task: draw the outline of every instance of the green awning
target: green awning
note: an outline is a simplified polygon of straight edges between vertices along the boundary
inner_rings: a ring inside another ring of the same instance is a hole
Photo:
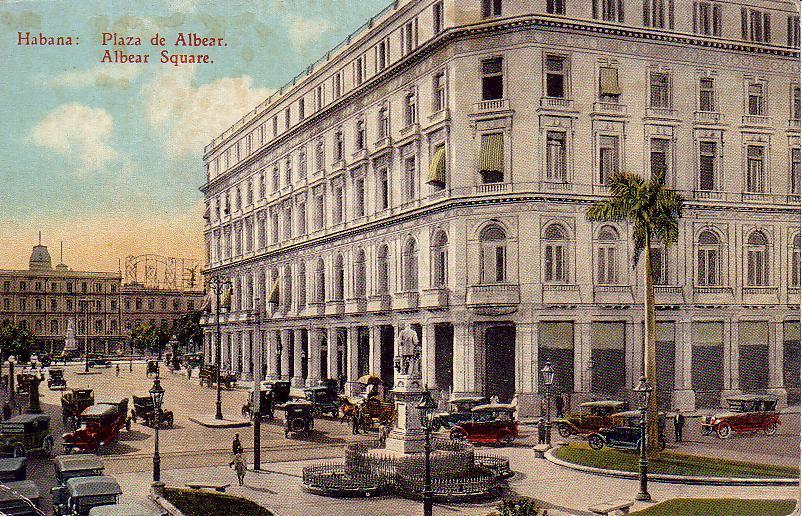
[[[497,133],[482,136],[479,160],[479,170],[483,172],[496,172],[503,173],[504,167],[504,149],[503,134]]]
[[[440,185],[446,185],[445,146],[441,146],[436,149],[431,163],[427,180],[427,184]]]
[[[618,69],[611,67],[601,67],[599,76],[600,86],[600,95],[621,95],[622,93],[619,83],[618,76]]]

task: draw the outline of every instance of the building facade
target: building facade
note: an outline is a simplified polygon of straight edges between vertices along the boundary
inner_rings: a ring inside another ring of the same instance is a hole
[[[33,248],[28,270],[0,270],[0,321],[10,321],[27,328],[34,334],[40,352],[61,353],[71,325],[81,350],[87,344],[90,351],[104,353],[126,352],[129,348],[127,344],[133,327],[140,323],[149,323],[155,326],[172,326],[173,321],[185,313],[200,309],[203,301],[203,293],[153,289],[134,284],[123,284],[121,272],[96,272],[74,271],[62,262],[53,267],[50,254],[46,246],[39,244]]]
[[[307,385],[329,376],[351,383],[363,373],[376,372],[392,384],[395,334],[409,323],[422,341],[424,382],[433,390],[518,398],[523,412],[538,410],[539,371],[548,359],[556,369],[555,391],[577,401],[603,396],[626,397],[642,371],[643,279],[632,265],[631,226],[587,222],[586,208],[608,194],[607,180],[620,169],[648,176],[659,169],[686,200],[678,245],[652,248],[657,307],[658,385],[661,404],[684,409],[717,406],[726,393],[766,391],[799,404],[800,158],[799,125],[799,16],[797,3],[783,1],[593,0],[410,0],[395,2],[205,148],[207,274],[232,281],[233,305],[222,316],[222,364],[251,375],[261,350],[267,374]],[[206,318],[206,352],[215,357],[214,318]]]

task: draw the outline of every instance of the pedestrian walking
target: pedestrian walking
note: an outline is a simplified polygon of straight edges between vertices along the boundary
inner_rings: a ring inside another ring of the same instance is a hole
[[[236,433],[233,440],[232,445],[232,452],[235,457],[237,454],[241,454],[244,450],[240,441],[239,435],[240,434]]]
[[[240,453],[235,454],[233,461],[229,465],[229,467],[233,467],[235,469],[239,485],[242,486],[244,485],[244,480],[247,469],[247,463],[244,457],[242,452],[238,452]]]
[[[675,442],[682,442],[682,435],[685,422],[685,416],[677,409],[675,409],[676,412],[673,418],[674,427],[675,433]]]
[[[359,407],[355,405],[352,415],[352,434],[359,434],[359,426],[361,415]]]
[[[115,373],[118,378],[120,374],[120,365],[118,364],[116,364]]]
[[[187,379],[190,380],[191,380],[192,374],[192,367],[191,365],[187,365]]]
[[[540,418],[537,423],[538,439],[538,444],[546,444],[546,426],[544,418]]]
[[[563,398],[561,394],[558,394],[555,398],[555,409],[556,417],[558,418],[562,418],[564,414],[564,402]]]

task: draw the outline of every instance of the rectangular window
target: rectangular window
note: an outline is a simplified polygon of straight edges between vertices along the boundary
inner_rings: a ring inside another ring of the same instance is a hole
[[[361,56],[356,59],[355,64],[355,81],[357,85],[361,85],[365,79],[365,61],[364,56]]]
[[[748,115],[765,115],[765,104],[764,87],[763,83],[750,83],[748,86]]]
[[[276,115],[272,119],[272,132],[274,139],[277,135],[278,131],[278,120]]]
[[[384,70],[386,67],[388,62],[387,55],[387,40],[383,40],[378,44],[377,49],[377,62],[376,66],[378,71]]]
[[[322,85],[318,85],[316,89],[315,98],[315,108],[318,112],[323,107],[324,101],[324,90]]]
[[[354,185],[354,213],[356,217],[361,217],[365,215],[365,181],[363,177],[355,178]]]
[[[381,107],[379,113],[379,137],[384,138],[389,137],[390,133],[388,107]]]
[[[568,85],[567,76],[567,58],[560,56],[546,56],[546,96],[554,98],[566,98]]]
[[[669,140],[658,138],[653,138],[651,141],[650,162],[651,178],[662,176],[663,178],[667,177],[668,173],[669,158],[670,144]]]
[[[800,48],[800,16],[788,16],[787,21],[787,44],[789,47]]]
[[[306,235],[307,231],[307,227],[306,218],[307,217],[306,210],[306,203],[300,203],[298,207],[298,211],[297,215],[298,219],[297,222],[298,234],[301,236]]]
[[[334,150],[335,160],[339,161],[344,159],[344,145],[343,134],[341,130],[335,132]]]
[[[335,187],[333,190],[333,223],[336,224],[343,222],[343,216],[344,196],[342,187]]]
[[[699,84],[699,110],[705,112],[715,112],[714,79],[710,78],[701,78]]]
[[[417,112],[416,95],[413,93],[408,93],[405,98],[405,119],[406,125],[410,125],[417,122]]]
[[[503,81],[503,58],[497,58],[489,59],[481,61],[482,77],[482,100],[495,100],[503,98],[504,94]]]
[[[741,21],[742,39],[755,42],[768,43],[771,41],[770,13],[753,9],[741,8]]]
[[[306,153],[304,150],[300,150],[298,157],[298,174],[299,178],[305,178],[307,173],[307,166]]]
[[[279,172],[279,168],[280,167],[276,166],[273,168],[272,183],[272,190],[274,193],[278,191],[280,186],[279,187],[280,179]]]
[[[364,149],[366,145],[366,134],[365,125],[364,121],[358,121],[356,129],[356,148],[359,150]]]
[[[602,66],[599,70],[599,86],[600,100],[603,102],[618,103],[622,92],[619,81],[618,70],[616,67]]]
[[[316,212],[316,229],[320,229],[324,227],[325,223],[325,196],[321,192],[316,198],[317,207]]]
[[[619,140],[617,136],[599,136],[599,183],[603,185],[607,184],[612,176],[619,171],[619,151],[618,142]]]
[[[432,111],[436,113],[446,108],[446,95],[445,72],[440,72],[435,74],[433,80],[433,92]]]
[[[800,120],[800,86],[793,86],[791,93],[791,119],[796,120],[796,121]]]
[[[716,142],[700,142],[699,173],[699,190],[708,191],[712,191],[716,190]]]
[[[333,98],[336,99],[340,97],[342,93],[342,76],[341,72],[336,72],[333,77],[332,86]]]
[[[479,159],[479,170],[483,184],[504,182],[504,137],[503,133],[482,134]]]
[[[325,149],[322,141],[317,144],[315,156],[316,171],[321,172],[325,167]]]
[[[291,157],[288,157],[285,163],[285,182],[286,186],[291,184],[293,180],[292,165],[292,161]]]
[[[651,72],[650,75],[650,107],[655,108],[670,108],[669,74],[665,73]]]
[[[417,170],[416,159],[414,156],[405,159],[404,164],[404,172],[405,188],[404,188],[407,202],[415,199],[416,193]]]
[[[291,126],[291,110],[288,106],[285,110],[284,114],[285,122],[285,129],[287,129],[288,130]]]
[[[302,98],[298,100],[299,122],[305,118],[305,99]]]
[[[444,25],[443,9],[443,5],[442,1],[440,2],[436,2],[433,6],[433,31],[435,35],[436,35],[443,31]]]
[[[506,248],[500,245],[495,247],[495,262],[496,266],[495,271],[495,282],[504,282],[506,279],[505,274],[506,270],[505,255]]]
[[[652,278],[655,285],[668,285],[666,256],[665,249],[661,247],[652,247],[650,253],[650,258],[652,270]]]
[[[800,165],[800,147],[791,148],[790,184],[790,193],[796,195],[800,194],[800,177],[801,172]]]
[[[389,209],[389,197],[390,193],[389,176],[388,168],[385,166],[378,169],[376,174],[377,176],[377,202],[379,210]]]
[[[279,215],[277,211],[271,212],[271,242],[274,244],[278,243],[279,237]]]
[[[705,1],[694,2],[693,23],[693,29],[695,33],[716,36],[721,36],[721,25],[722,21],[721,12],[721,5],[717,3]]]
[[[547,12],[550,14],[565,15],[565,0],[547,0]]]
[[[623,0],[592,0],[593,17],[597,19],[601,18],[606,21],[617,22],[624,22],[624,7]]]
[[[482,14],[483,18],[487,18],[501,16],[502,12],[502,0],[482,0]]]
[[[746,192],[761,193],[765,191],[765,151],[764,147],[760,146],[749,145],[747,148],[747,173]]]
[[[546,137],[546,181],[566,182],[567,178],[566,149],[566,138],[564,132],[552,131],[548,131]]]
[[[674,29],[674,0],[643,0],[643,20],[644,26],[664,29],[665,28]]]

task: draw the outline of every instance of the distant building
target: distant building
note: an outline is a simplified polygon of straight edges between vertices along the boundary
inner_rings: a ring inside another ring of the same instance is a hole
[[[81,350],[87,341],[90,350],[105,353],[127,350],[124,344],[128,341],[132,329],[139,323],[150,323],[157,326],[171,325],[177,317],[201,307],[204,293],[154,289],[135,284],[123,285],[121,272],[98,272],[74,271],[62,262],[54,267],[47,247],[40,244],[33,247],[28,270],[0,270],[0,322],[12,321],[30,329],[36,337],[38,350],[59,353],[63,348],[68,326],[71,320]]]

